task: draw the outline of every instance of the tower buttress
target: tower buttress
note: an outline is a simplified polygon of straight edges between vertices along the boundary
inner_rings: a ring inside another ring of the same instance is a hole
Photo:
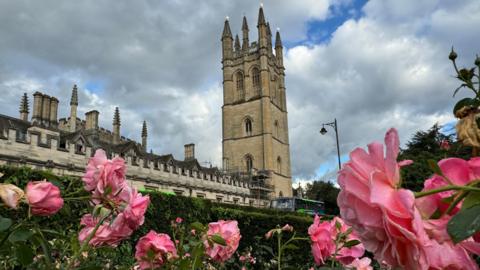
[[[120,125],[121,127],[119,108],[117,107],[115,107],[115,109],[113,121],[113,144],[117,144],[120,143]]]
[[[147,125],[146,121],[143,121],[142,132],[141,131],[142,142],[142,146],[144,151],[146,152],[147,150],[147,135],[148,137],[147,130]]]
[[[75,83],[72,90],[72,92],[70,104],[71,109],[70,113],[70,117],[69,122],[70,132],[75,132],[76,130],[77,115],[78,99],[78,93],[77,86]]]
[[[24,93],[22,97],[19,110],[20,114],[20,119],[22,119],[24,121],[28,121],[29,107],[28,98],[27,93]]]

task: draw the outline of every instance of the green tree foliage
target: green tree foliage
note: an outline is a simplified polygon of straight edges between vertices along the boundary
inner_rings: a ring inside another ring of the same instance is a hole
[[[331,182],[318,181],[314,181],[312,184],[308,184],[306,190],[306,198],[314,200],[323,201],[325,204],[325,210],[326,214],[335,215],[339,215],[339,210],[337,204],[337,198],[339,191],[339,189],[335,187],[333,183]]]
[[[401,150],[398,160],[412,160],[415,162],[408,166],[402,168],[402,187],[416,191],[420,191],[423,187],[423,182],[432,175],[432,170],[428,164],[428,160],[433,160],[437,161],[449,157],[458,157],[466,159],[470,158],[471,148],[462,145],[456,141],[453,135],[446,135],[440,132],[441,128],[437,123],[428,130],[416,132],[410,140],[406,144],[406,148]],[[442,149],[440,145],[443,140],[446,140],[450,146],[450,150]]]

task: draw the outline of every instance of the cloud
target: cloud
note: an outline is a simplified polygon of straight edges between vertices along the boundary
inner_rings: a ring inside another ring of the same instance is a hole
[[[100,125],[111,129],[114,106],[120,106],[123,135],[139,140],[143,119],[148,122],[149,146],[157,153],[172,153],[179,158],[183,158],[183,144],[196,143],[198,160],[221,164],[221,122],[222,84],[220,40],[224,17],[229,15],[233,33],[240,33],[241,19],[244,13],[249,23],[251,41],[256,39],[258,1],[139,1],[129,2],[107,1],[82,1],[70,2],[47,0],[40,3],[19,0],[0,2],[0,9],[0,114],[17,115],[18,103],[23,92],[32,93],[38,90],[60,98],[59,116],[68,116],[70,92],[74,83],[79,84],[79,116],[92,109],[100,110]],[[295,178],[308,180],[315,177],[321,164],[332,160],[336,153],[332,129],[322,137],[318,132],[324,122],[338,119],[342,155],[375,139],[381,140],[387,128],[396,125],[404,142],[415,130],[427,128],[436,122],[444,123],[452,120],[450,112],[454,102],[450,95],[456,84],[446,56],[452,44],[458,49],[462,65],[471,63],[479,43],[480,5],[477,1],[421,1],[371,1],[367,3],[362,11],[354,10],[350,14],[364,14],[354,19],[345,18],[338,28],[329,32],[331,38],[322,43],[308,42],[285,49],[286,80],[289,116],[292,169]],[[294,2],[283,0],[266,0],[264,4],[266,16],[273,29],[280,27],[284,44],[296,44],[308,38],[308,27],[336,16],[340,8],[354,8],[354,0],[304,0]]]

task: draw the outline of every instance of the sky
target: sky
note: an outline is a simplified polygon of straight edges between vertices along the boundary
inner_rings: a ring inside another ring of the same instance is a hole
[[[31,94],[38,90],[60,99],[59,117],[67,117],[72,86],[77,83],[79,90],[79,116],[92,109],[100,111],[100,125],[111,130],[114,107],[120,107],[122,135],[140,141],[142,122],[147,120],[149,148],[159,154],[171,153],[178,159],[183,159],[183,144],[196,143],[196,157],[204,164],[221,165],[221,111],[222,101],[221,38],[225,17],[229,16],[232,32],[240,34],[241,18],[246,15],[250,28],[250,40],[256,40],[256,23],[260,2],[251,0],[237,1],[212,0],[208,1],[150,0],[124,1],[89,0],[83,1],[16,1],[0,0],[0,114],[16,116],[21,95],[25,92]],[[452,0],[373,0],[369,1],[343,0],[264,0],[263,4],[266,17],[273,29],[279,28],[283,41],[293,182],[302,183],[332,175],[337,168],[335,138],[332,128],[324,136],[319,133],[322,124],[337,119],[342,162],[348,161],[348,152],[376,140],[382,140],[388,128],[398,128],[401,142],[405,143],[415,131],[427,129],[436,123],[452,125],[454,120],[451,111],[455,103],[466,91],[452,99],[452,94],[457,85],[448,55],[453,45],[459,56],[459,66],[473,66],[475,54],[480,52],[480,1]]]

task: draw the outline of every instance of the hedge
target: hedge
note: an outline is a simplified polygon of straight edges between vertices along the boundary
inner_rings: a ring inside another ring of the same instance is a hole
[[[204,224],[222,219],[234,219],[238,221],[242,237],[238,251],[241,252],[250,247],[252,253],[257,259],[257,269],[265,269],[271,264],[272,257],[270,253],[275,251],[275,245],[273,239],[267,240],[263,237],[267,231],[279,225],[289,224],[294,227],[298,235],[306,236],[307,230],[312,222],[312,218],[302,214],[277,211],[270,209],[264,209],[216,203],[203,199],[169,195],[158,192],[144,192],[150,196],[151,202],[146,214],[144,225],[128,240],[115,249],[104,248],[97,251],[98,260],[108,258],[111,267],[115,264],[115,268],[128,269],[134,262],[133,257],[135,244],[138,239],[149,231],[154,230],[158,232],[171,233],[171,221],[180,216],[187,223],[200,222]],[[57,176],[47,171],[34,170],[27,167],[16,167],[0,166],[0,173],[4,175],[0,178],[0,182],[8,182],[24,187],[28,181],[46,179],[52,182],[61,188],[63,194],[74,187],[78,190],[79,194],[84,193],[80,179],[72,177]],[[72,244],[78,230],[80,217],[89,210],[85,202],[69,202],[58,214],[50,218],[42,218],[45,226],[60,233],[57,237],[66,239],[64,245]],[[290,252],[296,257],[286,258],[291,267],[297,269],[305,269],[313,264],[310,248],[307,242],[298,243],[299,250]],[[0,208],[0,215],[15,218],[16,211]],[[230,263],[228,269],[236,269],[239,265],[235,261]]]

